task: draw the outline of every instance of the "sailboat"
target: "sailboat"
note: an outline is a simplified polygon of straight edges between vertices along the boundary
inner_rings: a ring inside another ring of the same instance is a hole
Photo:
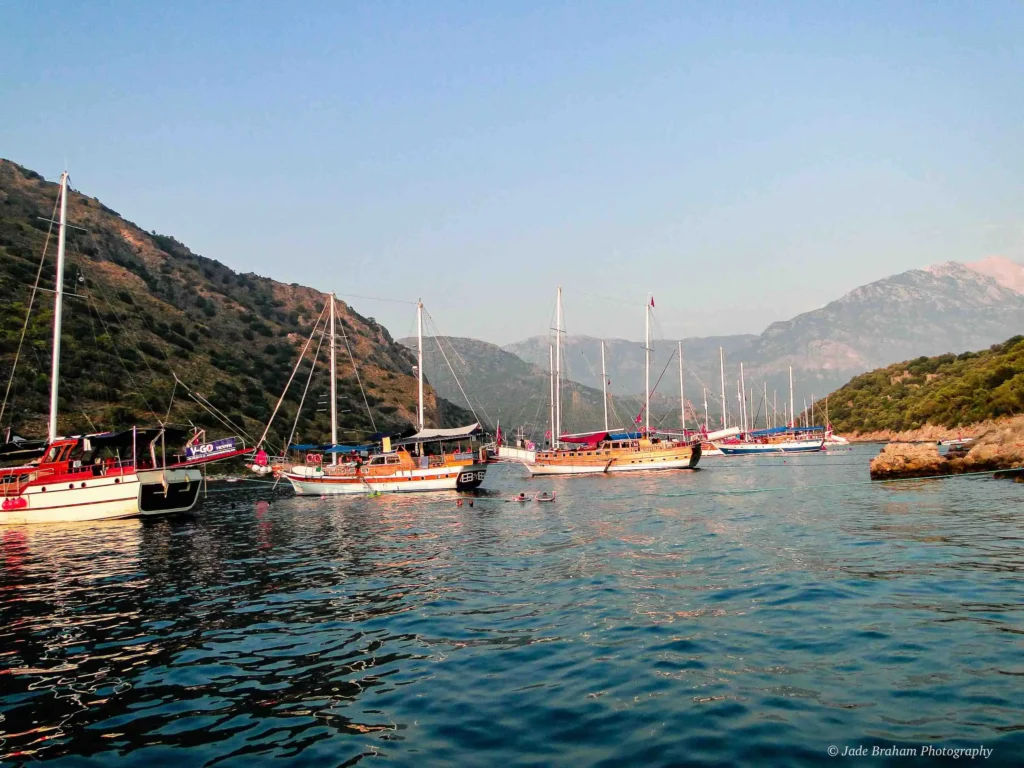
[[[740,435],[729,440],[715,441],[714,445],[726,456],[817,452],[824,449],[825,440],[824,430],[820,427],[797,427],[795,420],[787,426],[768,428],[761,430],[749,430],[745,412],[745,393],[741,392],[740,398],[744,427]],[[789,370],[790,386],[790,414],[793,419],[793,385],[792,366]],[[741,363],[741,376],[740,387],[744,387]]]
[[[0,469],[0,525],[87,521],[188,512],[195,506],[202,484],[200,465],[251,452],[235,437],[204,444],[202,432],[195,432],[182,452],[167,454],[167,443],[174,445],[189,433],[167,426],[64,437],[58,435],[58,415],[68,183],[67,171],[60,178],[60,211],[55,288],[48,436],[45,441],[13,440],[0,447],[0,462],[6,457],[22,463]]]
[[[330,295],[331,389],[331,413],[332,427],[331,444],[321,449],[309,445],[303,464],[292,464],[282,459],[272,465],[273,474],[288,480],[297,495],[338,495],[455,490],[471,490],[480,486],[486,477],[487,459],[483,448],[479,452],[456,450],[445,452],[444,445],[473,440],[482,431],[479,423],[453,429],[427,429],[424,418],[423,335],[423,303],[417,301],[418,384],[417,433],[393,443],[389,437],[382,438],[381,449],[362,459],[360,453],[338,443],[335,349],[336,339],[335,295]],[[355,458],[339,463],[338,456],[346,454]],[[440,450],[429,454],[427,446],[438,446]],[[330,462],[324,463],[324,454],[330,455]]]
[[[558,287],[556,311],[556,351],[552,353],[551,380],[551,423],[552,449],[543,451],[537,451],[534,460],[522,462],[531,475],[572,475],[696,468],[701,456],[700,442],[666,440],[655,436],[650,427],[650,310],[653,305],[653,299],[645,303],[645,425],[641,433],[609,430],[605,409],[605,430],[578,435],[564,435],[561,430],[561,348],[562,322],[562,290]],[[564,442],[571,447],[559,447]]]

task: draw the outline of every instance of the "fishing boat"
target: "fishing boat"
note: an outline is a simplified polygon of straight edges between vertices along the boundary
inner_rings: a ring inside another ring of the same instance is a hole
[[[650,311],[654,301],[645,302],[645,383],[644,428],[630,433],[615,432],[607,429],[607,393],[605,389],[605,430],[579,435],[563,435],[561,431],[561,365],[562,295],[560,287],[557,292],[556,315],[556,346],[548,352],[551,359],[551,419],[552,449],[536,451],[533,461],[522,461],[530,475],[577,475],[696,468],[701,456],[700,438],[675,440],[658,437],[650,428]],[[602,371],[604,371],[604,349],[602,344]]]
[[[479,423],[451,429],[427,429],[424,424],[424,404],[422,302],[417,302],[418,352],[418,432],[393,443],[389,436],[381,436],[381,446],[352,447],[338,444],[337,400],[335,355],[336,341],[336,297],[331,293],[329,304],[331,360],[330,364],[332,443],[324,447],[303,446],[305,457],[302,463],[289,462],[285,457],[269,464],[273,473],[289,482],[297,495],[342,495],[457,490],[462,491],[477,489],[485,479],[488,463],[485,448],[465,450],[464,444],[475,440],[482,430]],[[349,460],[339,461],[339,456],[347,456]],[[454,450],[446,450],[446,446],[454,446]]]
[[[189,433],[167,426],[72,436],[58,436],[58,414],[68,182],[67,171],[60,179],[60,212],[55,287],[48,439],[35,441],[13,438],[0,447],[0,462],[15,464],[0,469],[0,525],[77,522],[189,512],[195,506],[202,483],[201,465],[249,453],[242,441],[234,437],[210,443],[203,442],[204,432],[196,431],[179,453],[167,453],[167,441],[174,445]]]

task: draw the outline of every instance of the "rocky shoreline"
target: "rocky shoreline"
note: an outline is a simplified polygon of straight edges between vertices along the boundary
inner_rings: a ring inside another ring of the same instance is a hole
[[[999,470],[1011,470],[1024,467],[1024,416],[1002,420],[985,428],[981,424],[972,443],[951,449],[945,454],[940,453],[937,443],[938,437],[930,438],[928,443],[903,441],[890,443],[870,462],[870,477],[875,480],[922,477]],[[966,429],[963,436],[968,436]]]

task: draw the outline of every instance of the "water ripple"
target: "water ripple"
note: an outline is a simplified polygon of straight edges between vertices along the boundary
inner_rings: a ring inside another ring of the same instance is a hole
[[[791,463],[708,461],[705,472],[530,482],[531,489],[558,491],[556,505],[506,503],[527,481],[510,467],[492,473],[495,490],[460,508],[453,498],[298,499],[242,489],[212,497],[194,519],[0,530],[0,759],[15,765],[37,760],[95,764],[239,765],[277,757],[308,764],[609,765],[810,765],[824,762],[828,745],[978,746],[994,749],[989,764],[1016,765],[1024,759],[1024,533],[1017,485],[983,479],[845,486],[864,477],[867,450],[859,448],[839,462],[828,456],[797,457]],[[717,497],[707,491],[780,486],[812,483],[816,489]]]

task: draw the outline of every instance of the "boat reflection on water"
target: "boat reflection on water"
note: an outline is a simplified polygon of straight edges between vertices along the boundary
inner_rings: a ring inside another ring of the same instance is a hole
[[[435,576],[455,561],[436,537],[422,530],[400,505],[384,513],[383,527],[403,532],[401,563],[348,504],[335,510],[290,509],[294,498],[270,502],[250,496],[243,501],[221,503],[233,514],[198,518],[12,528],[0,534],[0,665],[4,714],[0,724],[0,762],[131,750],[158,745],[178,747],[220,742],[240,734],[239,752],[263,740],[261,722],[290,717],[290,746],[300,750],[322,738],[323,727],[354,735],[394,730],[396,724],[378,714],[348,711],[351,703],[371,690],[391,690],[409,670],[397,668],[411,653],[377,651],[392,635],[365,623],[408,611],[413,604],[445,593]],[[268,732],[268,750],[277,737]],[[376,582],[386,572],[388,583]]]

